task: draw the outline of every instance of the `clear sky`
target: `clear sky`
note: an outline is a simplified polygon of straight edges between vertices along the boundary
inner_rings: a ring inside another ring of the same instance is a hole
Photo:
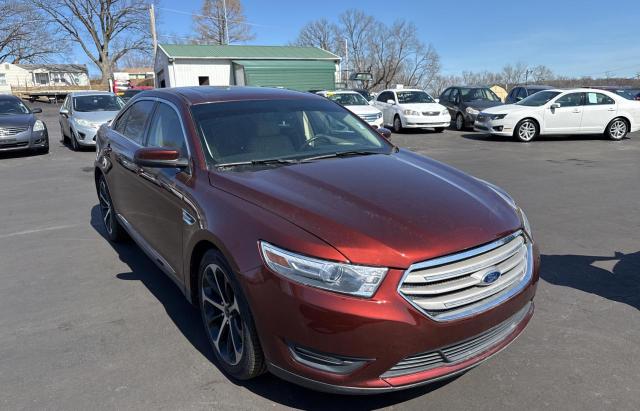
[[[247,21],[254,24],[255,40],[250,44],[269,45],[282,45],[296,38],[299,30],[307,21],[323,17],[333,21],[343,11],[349,8],[361,9],[382,21],[390,23],[395,19],[404,18],[415,23],[423,40],[433,45],[441,57],[442,71],[446,74],[459,74],[462,70],[478,71],[485,70],[496,71],[508,63],[524,62],[531,65],[544,64],[558,74],[574,76],[588,75],[604,77],[607,71],[612,76],[630,76],[640,73],[640,0],[493,0],[489,1],[411,0],[321,0],[317,1],[297,0],[243,0]],[[159,0],[159,34],[190,35],[193,26],[191,16],[183,13],[198,13],[203,0]],[[171,38],[162,36],[160,42],[171,42]],[[183,11],[178,13],[167,9]]]

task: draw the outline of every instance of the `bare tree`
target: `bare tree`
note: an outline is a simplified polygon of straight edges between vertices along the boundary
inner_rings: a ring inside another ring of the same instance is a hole
[[[346,50],[348,50],[348,67],[352,72],[369,71],[372,63],[371,56],[370,41],[374,33],[376,22],[372,16],[366,15],[362,10],[350,9],[339,15],[340,26],[337,33],[340,42],[346,41]],[[347,57],[344,52],[340,55]]]
[[[200,15],[194,15],[195,30],[197,33],[195,40],[198,43],[223,45],[221,44],[244,42],[254,39],[255,36],[248,25],[246,24],[246,20],[240,0],[204,0]]]
[[[23,63],[50,62],[51,58],[60,53],[65,47],[65,40],[57,33],[49,28],[38,10],[30,3],[14,0],[0,3],[0,52],[0,62]]]
[[[304,25],[300,31],[298,38],[291,44],[298,46],[304,46],[317,47],[334,53],[339,52],[339,48],[338,31],[337,26],[333,23],[329,22],[324,18],[318,20],[312,21]]]
[[[543,65],[539,65],[530,69],[530,77],[531,81],[536,82],[540,82],[553,79],[553,72],[547,67]]]
[[[101,83],[106,84],[117,62],[127,54],[133,52],[149,52],[151,48],[149,31],[147,2],[143,0],[32,0],[33,4],[40,8],[49,18],[51,22],[59,27],[70,39],[78,44],[93,63],[101,70]]]

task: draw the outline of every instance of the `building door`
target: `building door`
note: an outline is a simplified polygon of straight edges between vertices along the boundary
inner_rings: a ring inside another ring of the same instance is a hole
[[[209,77],[207,76],[200,76],[199,75],[198,80],[200,86],[205,86],[210,84],[209,81]]]

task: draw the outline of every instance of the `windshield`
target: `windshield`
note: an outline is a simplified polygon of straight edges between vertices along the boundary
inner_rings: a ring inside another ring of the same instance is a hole
[[[223,164],[274,159],[302,160],[323,155],[344,152],[390,153],[393,147],[367,125],[346,110],[326,100],[299,100],[288,100],[240,101],[220,103],[209,103],[197,105],[192,108],[194,118],[205,148],[205,154],[211,165],[222,166]]]
[[[13,99],[6,99],[0,100],[0,115],[25,114],[29,114],[30,111],[20,100],[11,98]]]
[[[73,98],[73,107],[74,111],[82,112],[105,111],[119,111],[124,105],[122,101],[119,97],[112,95],[105,94],[103,95],[95,95],[77,96]]]
[[[368,101],[364,97],[358,93],[343,93],[337,94],[331,93],[327,93],[326,96],[329,99],[343,106],[369,105]]]
[[[425,92],[421,91],[398,91],[396,92],[399,104],[424,103],[435,103],[432,97]]]
[[[638,89],[622,89],[610,90],[617,94],[627,99],[633,100],[637,98],[640,94],[640,88]]]
[[[460,90],[462,97],[462,101],[465,102],[477,101],[481,100],[488,101],[501,101],[490,89],[486,88],[461,88]]]
[[[542,106],[561,93],[562,92],[556,91],[540,91],[514,104],[520,105],[529,106]]]

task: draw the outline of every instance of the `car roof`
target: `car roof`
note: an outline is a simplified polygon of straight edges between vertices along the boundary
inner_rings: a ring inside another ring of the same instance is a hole
[[[106,91],[94,90],[87,90],[85,91],[75,91],[68,93],[71,96],[92,95],[114,95],[114,93]]]
[[[555,87],[547,85],[536,85],[533,84],[529,85],[519,85],[515,87],[523,87],[527,89],[539,89],[543,90],[552,89],[556,89]]]
[[[318,92],[318,94],[321,93],[341,94],[360,94],[356,91],[350,90],[325,90]]]
[[[20,99],[16,96],[9,94],[0,94],[0,100],[19,100],[20,102]]]
[[[398,92],[405,91],[418,91],[425,92],[424,90],[416,88],[395,88],[393,89],[386,89],[381,91],[381,92],[392,91]]]
[[[145,91],[144,96],[152,96],[162,98],[173,99],[179,98],[183,103],[190,105],[194,105],[206,103],[251,100],[297,99],[320,99],[324,98],[316,94],[277,88],[263,87],[229,86],[194,86],[190,87],[162,88]]]

